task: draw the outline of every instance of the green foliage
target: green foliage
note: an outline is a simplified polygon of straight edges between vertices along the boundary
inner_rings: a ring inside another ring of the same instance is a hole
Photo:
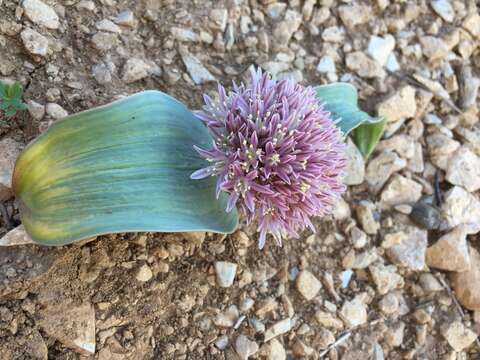
[[[237,211],[226,213],[227,196],[223,193],[216,197],[216,178],[210,177],[200,180],[191,180],[190,175],[196,170],[209,164],[198,155],[193,146],[208,147],[214,142],[205,126],[179,101],[159,91],[145,91],[107,105],[69,116],[55,123],[44,133],[26,148],[17,161],[12,182],[14,191],[20,205],[22,221],[28,233],[36,242],[47,245],[60,245],[102,234],[123,232],[154,231],[166,232],[209,231],[230,234],[237,225]]]
[[[358,107],[358,96],[356,88],[350,84],[346,83],[335,83],[316,87],[317,96],[322,102],[326,110],[330,112],[337,125],[341,130],[345,136],[354,131],[353,140],[366,159],[369,156],[377,144],[383,133],[386,120],[382,117],[371,117],[368,113],[361,111]]]
[[[23,88],[19,82],[15,82],[11,84],[7,84],[0,81],[0,110],[2,110],[6,118],[10,118],[16,115],[17,111],[24,110],[27,108],[26,104],[22,102],[23,92]]]

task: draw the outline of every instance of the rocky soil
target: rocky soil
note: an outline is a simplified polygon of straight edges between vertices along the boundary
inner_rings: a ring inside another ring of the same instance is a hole
[[[480,130],[478,108],[480,57],[480,4],[473,0],[304,0],[155,1],[109,0],[0,0],[0,79],[21,81],[29,109],[0,126],[0,242],[0,321],[0,359],[114,359],[410,359],[480,359],[480,303]],[[349,142],[348,192],[330,217],[316,220],[317,234],[305,232],[300,240],[287,240],[281,249],[270,242],[262,252],[257,249],[255,232],[245,226],[229,237],[202,233],[184,234],[125,234],[106,236],[70,246],[47,248],[29,244],[9,189],[14,161],[23,147],[57,119],[144,89],[160,89],[182,100],[191,108],[200,107],[202,92],[214,93],[217,80],[228,85],[232,79],[243,79],[249,66],[260,66],[279,78],[290,77],[304,84],[314,85],[337,81],[351,82],[359,89],[362,108],[389,118],[385,137],[366,164],[353,143]]]

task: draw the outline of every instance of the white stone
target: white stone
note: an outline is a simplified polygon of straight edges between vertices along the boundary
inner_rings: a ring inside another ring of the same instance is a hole
[[[118,25],[126,27],[133,28],[136,26],[137,22],[132,11],[128,9],[117,14],[113,19],[114,22]]]
[[[381,65],[384,66],[386,65],[389,57],[395,47],[395,39],[391,34],[386,34],[383,38],[376,36],[371,36],[368,46],[368,50],[367,51],[369,55]]]
[[[335,63],[332,57],[327,55],[324,55],[320,60],[317,66],[316,70],[320,73],[335,73],[336,71]]]
[[[344,184],[349,185],[357,185],[361,184],[364,180],[365,174],[365,164],[363,156],[357,147],[349,137],[347,140],[346,157],[347,155],[347,165],[345,171],[345,176],[343,180]]]
[[[144,264],[138,270],[136,275],[136,279],[141,282],[147,282],[152,279],[153,275],[152,271],[148,265]]]
[[[45,113],[45,106],[38,103],[30,99],[27,103],[27,109],[29,113],[34,119],[38,121],[42,119],[44,117]]]
[[[186,50],[181,48],[180,53],[183,62],[188,72],[194,83],[198,85],[210,82],[216,81],[216,79],[200,61],[200,60]]]
[[[264,337],[264,341],[266,342],[274,338],[287,332],[291,329],[292,325],[292,321],[289,317],[279,321],[274,324],[269,328],[266,331]]]
[[[215,267],[217,282],[220,287],[227,288],[233,284],[236,273],[237,268],[237,264],[229,262],[219,261],[215,263]]]
[[[365,78],[385,78],[386,74],[381,65],[374,60],[369,57],[363,52],[359,51],[355,51],[347,54],[345,62],[348,69],[356,72],[360,77]]]
[[[384,116],[388,122],[395,122],[409,118],[413,117],[417,110],[415,98],[415,89],[411,86],[407,85],[402,88],[391,96],[378,104],[377,111],[379,116]]]
[[[46,108],[46,113],[54,119],[56,120],[61,119],[67,116],[68,116],[68,112],[62,107],[58,104],[54,103],[47,103]]]
[[[254,341],[249,340],[245,335],[239,335],[236,340],[235,343],[235,349],[241,360],[248,360],[249,357],[255,354],[258,350],[258,344]]]
[[[432,0],[431,5],[434,11],[444,20],[448,22],[453,22],[455,15],[454,9],[448,0]]]
[[[196,42],[200,39],[196,33],[189,29],[174,27],[172,27],[171,30],[172,34],[175,38],[177,41],[184,42]]]
[[[307,301],[312,300],[318,293],[322,286],[319,280],[310,272],[306,270],[302,270],[297,276],[296,281],[296,288]]]
[[[34,23],[41,26],[45,27],[49,29],[58,29],[59,25],[60,25],[58,16],[53,8],[39,0],[25,0],[21,3],[25,11],[25,15]]]
[[[375,157],[371,159],[368,163],[366,170],[365,178],[368,184],[370,191],[375,194],[379,192],[390,177],[394,173],[404,168],[407,164],[405,160],[401,158],[394,152],[389,150],[385,150]]]
[[[272,339],[266,344],[265,351],[265,355],[267,360],[286,360],[287,357],[286,352],[283,346],[280,341],[276,339]]]
[[[36,244],[26,232],[23,224],[11,230],[0,238],[0,246],[13,246],[31,244]]]
[[[400,64],[399,64],[395,54],[392,52],[389,56],[387,60],[387,62],[385,66],[388,71],[393,72],[400,70]]]
[[[136,81],[140,80],[148,76],[151,69],[151,66],[141,59],[137,58],[129,58],[125,64],[123,70],[123,75],[122,79],[127,83],[132,83]]]
[[[453,188],[446,192],[444,198],[445,200],[442,206],[442,210],[445,215],[448,229],[459,225],[463,225],[463,227],[468,234],[474,234],[480,231],[480,200],[474,195],[469,193],[463,188],[459,186],[454,186]]]
[[[39,33],[31,29],[27,28],[22,31],[20,35],[23,43],[25,47],[31,54],[35,55],[39,55],[45,57],[47,56],[49,46],[49,42],[47,38]]]
[[[462,322],[456,321],[442,328],[442,334],[449,344],[456,352],[460,352],[469,346],[474,342],[477,337],[477,334],[468,328],[464,326]]]
[[[0,201],[6,200],[11,197],[12,193],[11,191],[12,183],[11,183],[15,165],[16,160],[20,154],[21,150],[23,146],[18,142],[10,138],[4,137],[0,142]]]
[[[340,315],[344,322],[347,327],[350,328],[358,326],[364,324],[367,320],[367,311],[366,306],[360,299],[356,298],[350,301],[346,301],[343,305],[340,311]]]
[[[393,265],[387,265],[379,264],[377,265],[370,265],[369,269],[372,279],[375,284],[380,295],[384,295],[393,290],[403,287],[404,283],[403,277],[397,273],[397,268]]]
[[[427,231],[419,229],[418,228],[409,226],[405,230],[385,235],[384,243],[388,244],[386,251],[388,258],[395,264],[409,269],[418,271],[424,269],[426,265],[425,262],[427,243]]]
[[[372,235],[376,234],[380,227],[379,222],[375,218],[375,205],[371,202],[366,200],[362,200],[359,204],[356,209],[357,218],[363,229],[366,233]]]
[[[447,171],[445,178],[452,184],[461,186],[471,192],[473,192],[480,189],[480,157],[478,156],[466,146],[463,146],[456,151],[448,162]]]
[[[381,193],[381,202],[388,205],[393,206],[401,204],[412,204],[419,200],[422,194],[422,186],[418,183],[401,175],[395,174],[390,182]]]
[[[121,32],[121,28],[117,25],[111,21],[107,19],[104,19],[96,23],[96,28],[101,31],[103,31],[120,34]]]

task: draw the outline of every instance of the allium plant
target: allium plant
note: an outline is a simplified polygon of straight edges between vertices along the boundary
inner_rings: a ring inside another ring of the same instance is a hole
[[[238,225],[238,213],[258,228],[260,248],[264,246],[268,234],[272,234],[279,244],[285,236],[297,237],[306,226],[314,229],[311,218],[328,212],[345,188],[340,181],[345,167],[345,148],[343,137],[353,130],[353,139],[365,158],[371,153],[382,134],[385,121],[381,118],[373,118],[358,108],[357,89],[350,84],[340,83],[307,88],[289,80],[275,81],[259,70],[251,72],[251,81],[247,86],[233,84],[233,91],[227,95],[223,87],[219,86],[218,102],[206,96],[204,110],[195,114],[178,100],[160,91],[144,91],[106,105],[69,116],[52,124],[49,129],[27,146],[17,160],[12,180],[12,189],[18,201],[22,222],[27,232],[36,242],[46,245],[61,245],[104,234],[147,231],[170,232],[202,231],[220,233],[232,233]],[[18,91],[5,93],[0,86],[0,110],[20,109]],[[206,158],[211,164],[205,168]]]
[[[218,85],[218,102],[204,95],[205,107],[194,114],[209,128],[213,138],[212,148],[194,147],[200,155],[212,164],[193,173],[191,179],[200,179],[210,176],[217,176],[217,197],[223,191],[229,194],[226,211],[230,211],[236,206],[249,223],[255,223],[259,233],[259,247],[263,248],[268,233],[272,235],[280,245],[283,238],[289,236],[296,238],[306,226],[315,231],[310,218],[328,213],[345,188],[341,181],[346,162],[345,145],[341,131],[335,124],[329,112],[325,111],[313,87],[305,87],[287,79],[279,81],[271,79],[266,72],[252,70],[249,85],[233,84],[233,91],[227,93],[223,86]]]

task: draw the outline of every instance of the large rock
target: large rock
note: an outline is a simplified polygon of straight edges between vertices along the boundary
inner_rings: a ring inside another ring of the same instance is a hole
[[[390,177],[394,173],[400,170],[406,166],[406,161],[402,159],[394,152],[389,150],[385,150],[377,156],[369,161],[366,171],[365,178],[368,184],[370,191],[375,194],[379,192]]]
[[[18,142],[10,138],[5,138],[0,141],[0,201],[3,201],[9,198],[12,194],[11,190],[12,184],[11,182],[15,164],[15,162],[20,153],[23,146]]]
[[[364,179],[365,175],[365,165],[363,157],[361,153],[357,147],[349,137],[347,143],[347,149],[346,153],[347,157],[347,165],[343,182],[347,185],[358,185],[362,183]]]
[[[385,235],[384,243],[382,246],[386,247],[386,253],[389,259],[396,265],[405,267],[411,270],[421,270],[425,268],[425,260],[427,244],[427,231],[419,229],[415,227],[408,226],[402,231]]]
[[[93,307],[90,303],[86,303],[79,305],[69,304],[65,303],[60,305],[48,307],[40,311],[37,323],[50,337],[59,341],[67,347],[72,349],[83,355],[93,355],[95,352],[95,312]]]
[[[445,200],[442,206],[442,210],[446,219],[446,228],[451,228],[462,225],[468,234],[474,234],[480,231],[480,200],[474,195],[468,192],[463,188],[459,186],[455,186],[446,193],[444,198]]]
[[[427,265],[436,268],[449,271],[455,271],[459,272],[466,271],[470,268],[470,259],[466,237],[466,232],[462,227],[458,227],[442,237],[434,244],[427,249],[426,257]]]
[[[26,16],[34,23],[41,26],[45,27],[49,29],[57,29],[60,25],[58,16],[53,8],[39,0],[24,0],[22,3]]]
[[[448,162],[446,177],[446,180],[455,185],[462,186],[472,193],[480,188],[480,157],[473,152],[468,147],[464,146],[456,151]]]
[[[216,79],[201,62],[199,59],[190,53],[185,49],[181,48],[179,51],[183,62],[188,72],[194,83],[198,85],[210,82],[216,81]]]
[[[302,270],[298,275],[296,279],[296,285],[297,289],[304,298],[308,301],[313,299],[318,293],[322,286],[319,280],[310,272],[306,270]]]
[[[462,305],[469,310],[480,311],[480,255],[476,249],[469,247],[470,263],[470,269],[464,272],[460,272],[452,273],[451,276],[452,286],[455,292],[457,298]]]
[[[47,38],[36,31],[28,28],[27,28],[22,31],[20,35],[25,48],[30,53],[34,55],[38,55],[43,57],[47,56],[49,48],[49,42]]]
[[[36,244],[26,232],[23,224],[11,230],[6,234],[0,238],[0,246],[13,246],[31,244]]]
[[[378,104],[377,111],[379,116],[384,116],[387,120],[387,122],[395,122],[409,118],[413,117],[417,110],[415,98],[415,89],[411,86],[407,85],[385,100]]]
[[[388,205],[393,206],[403,204],[412,204],[418,201],[422,194],[422,186],[415,181],[407,178],[403,176],[396,174],[391,181],[385,188],[381,194],[381,202]]]

